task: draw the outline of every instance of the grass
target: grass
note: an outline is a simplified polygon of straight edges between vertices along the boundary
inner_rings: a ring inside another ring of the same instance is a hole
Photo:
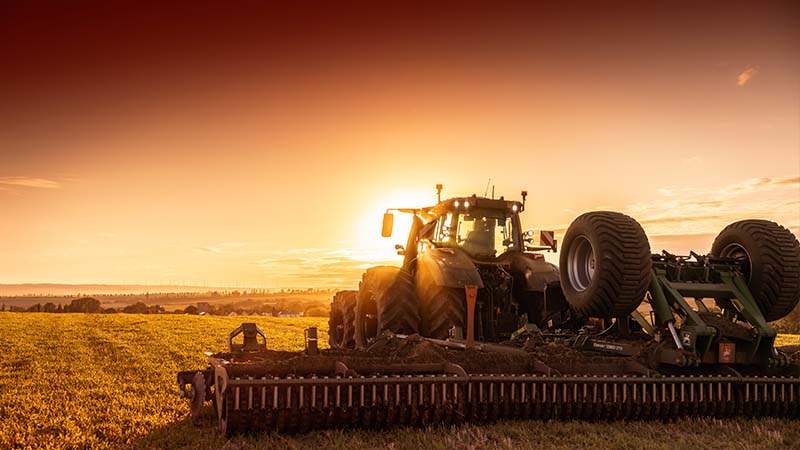
[[[321,431],[298,436],[284,436],[264,434],[226,439],[215,430],[215,421],[209,417],[198,428],[188,418],[188,403],[178,397],[175,375],[177,371],[206,366],[204,352],[225,349],[227,333],[245,320],[255,321],[267,333],[269,347],[282,351],[302,348],[302,329],[313,325],[326,332],[326,318],[299,318],[295,319],[224,317],[0,313],[0,448],[170,448],[279,449],[288,448],[365,449],[389,448],[396,449],[515,449],[526,448],[549,449],[590,447],[619,449],[692,447],[701,448],[800,448],[800,432],[795,421],[771,419],[725,421],[689,419],[669,423],[647,422],[590,423],[582,422],[510,422],[445,429],[398,429],[385,432],[363,431]],[[800,336],[782,336],[781,345],[800,343]]]

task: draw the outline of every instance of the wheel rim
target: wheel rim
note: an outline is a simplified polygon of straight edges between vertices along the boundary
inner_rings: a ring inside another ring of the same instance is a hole
[[[750,255],[744,247],[737,243],[732,243],[723,248],[720,254],[720,257],[735,259],[742,262],[742,267],[743,275],[749,284],[752,271],[752,264]]]
[[[572,287],[577,291],[585,291],[591,284],[596,267],[596,262],[593,248],[590,241],[584,236],[580,235],[574,239],[573,243],[568,252],[568,257],[567,261],[569,281]]]

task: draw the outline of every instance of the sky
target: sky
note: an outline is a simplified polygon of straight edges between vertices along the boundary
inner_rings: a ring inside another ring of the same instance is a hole
[[[570,2],[543,6],[528,2],[305,2],[280,6],[258,2],[50,2],[10,0],[0,7],[0,283],[182,284],[276,288],[301,287],[355,287],[364,269],[378,263],[398,263],[392,245],[406,242],[398,226],[392,239],[380,239],[381,214],[388,207],[432,205],[437,182],[444,184],[444,196],[482,194],[490,180],[497,194],[516,199],[523,188],[531,193],[522,219],[526,229],[555,229],[560,236],[577,214],[598,209],[623,211],[642,222],[654,251],[707,252],[715,235],[729,222],[747,218],[773,219],[800,235],[800,9],[799,2]]]

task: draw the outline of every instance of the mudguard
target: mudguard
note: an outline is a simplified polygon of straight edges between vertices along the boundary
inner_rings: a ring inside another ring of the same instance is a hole
[[[528,254],[517,253],[511,256],[511,271],[517,284],[516,288],[525,291],[532,291],[543,292],[547,284],[559,280],[559,270],[557,266],[544,260],[544,258],[535,258]]]
[[[467,285],[475,285],[481,288],[485,287],[472,260],[462,251],[458,249],[446,248],[434,248],[418,256],[417,262],[419,271],[429,274],[436,285],[455,288],[462,288]]]

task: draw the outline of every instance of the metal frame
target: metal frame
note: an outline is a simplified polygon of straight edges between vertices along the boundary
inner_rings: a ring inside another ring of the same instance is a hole
[[[735,344],[735,354],[729,364],[755,364],[765,367],[787,365],[787,359],[773,348],[777,332],[767,324],[743,278],[740,261],[732,259],[698,255],[692,252],[690,256],[678,256],[664,252],[659,255],[653,255],[653,270],[650,286],[650,301],[655,317],[655,325],[674,330],[675,316],[679,317],[680,325],[677,335],[673,333],[677,349],[695,354],[691,364],[712,364],[723,362],[720,356],[720,344]],[[722,311],[718,318],[736,328],[737,319],[750,325],[749,336],[743,336],[741,332],[736,334],[712,325],[708,320],[717,317],[703,304],[702,299],[713,299]],[[696,298],[697,311],[688,304],[687,298]],[[671,361],[674,355],[664,356],[665,362]]]

